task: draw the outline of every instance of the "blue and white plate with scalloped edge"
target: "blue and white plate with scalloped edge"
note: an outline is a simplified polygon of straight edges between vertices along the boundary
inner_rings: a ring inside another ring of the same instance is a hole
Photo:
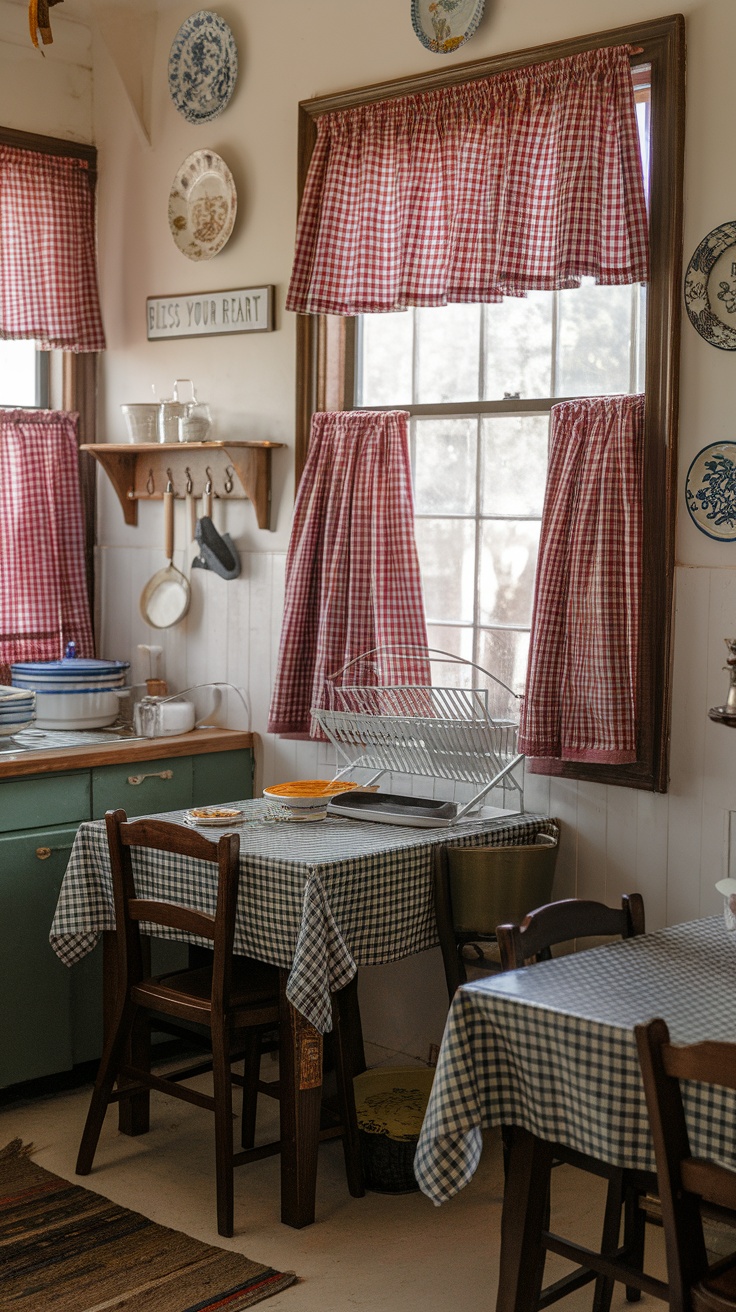
[[[701,532],[718,541],[736,541],[736,442],[724,441],[711,444],[702,449],[692,462],[688,471],[685,490],[686,504],[692,519]]]
[[[473,36],[482,18],[485,0],[412,0],[412,25],[417,36],[424,46],[434,53],[443,54],[452,53]]]
[[[232,95],[238,74],[238,60],[236,43],[230,26],[217,14],[208,10],[202,10],[193,14],[182,24],[171,46],[168,65],[169,90],[175,107],[191,123],[208,123],[224,111]]]

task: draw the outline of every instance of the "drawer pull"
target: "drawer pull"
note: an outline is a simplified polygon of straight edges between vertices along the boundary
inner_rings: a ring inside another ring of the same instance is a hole
[[[55,847],[38,847],[36,850],[36,857],[41,860],[45,860],[51,857],[53,852],[66,851],[71,851],[72,843]]]
[[[173,778],[173,772],[171,769],[155,773],[141,774],[128,776],[127,780],[128,784],[135,786],[142,784],[146,779],[153,778],[159,778],[163,780],[168,780]]]

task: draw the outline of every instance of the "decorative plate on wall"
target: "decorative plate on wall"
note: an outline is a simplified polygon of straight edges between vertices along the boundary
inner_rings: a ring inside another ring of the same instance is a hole
[[[482,16],[485,0],[412,0],[412,23],[415,33],[424,46],[435,53],[452,53],[474,35]]]
[[[685,492],[688,511],[697,527],[709,537],[722,541],[736,541],[736,442],[726,441],[707,445],[694,459],[688,472]]]
[[[211,258],[220,252],[231,235],[237,210],[237,194],[231,172],[220,156],[211,150],[199,150],[188,156],[179,168],[170,191],[168,212],[170,229],[179,250],[191,260],[202,260]]]
[[[237,47],[231,29],[221,17],[212,11],[202,10],[190,16],[180,28],[171,47],[168,66],[169,89],[174,105],[190,123],[206,123],[218,116],[226,107],[234,90],[238,69]]]
[[[685,277],[684,291],[686,308],[691,322],[703,338],[712,345],[724,350],[736,350],[736,220],[721,225],[710,232],[702,241],[692,256]]]

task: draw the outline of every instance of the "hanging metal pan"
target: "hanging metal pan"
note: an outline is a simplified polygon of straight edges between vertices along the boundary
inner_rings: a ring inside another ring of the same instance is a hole
[[[158,571],[146,584],[140,597],[140,609],[143,619],[154,628],[161,629],[170,627],[180,622],[188,612],[191,598],[190,585],[185,576],[173,565],[174,537],[174,490],[170,481],[163,496],[164,508],[164,522],[165,552],[168,562],[167,566]]]

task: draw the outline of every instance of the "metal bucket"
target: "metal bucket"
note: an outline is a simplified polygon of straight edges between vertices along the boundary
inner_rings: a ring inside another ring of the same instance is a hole
[[[158,441],[158,425],[159,405],[155,403],[133,403],[131,404],[122,404],[121,409],[127,425],[129,441],[135,443],[154,443]]]
[[[550,902],[558,845],[558,836],[554,833],[538,834],[532,844],[486,847],[447,848],[453,924],[456,932],[495,935],[496,926],[505,923],[519,923],[532,909]]]

